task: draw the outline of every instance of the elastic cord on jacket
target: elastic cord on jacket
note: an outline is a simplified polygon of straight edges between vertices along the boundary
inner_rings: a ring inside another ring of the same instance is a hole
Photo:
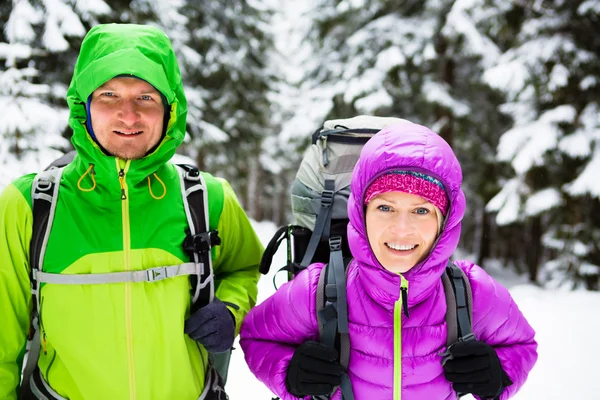
[[[88,168],[84,174],[79,178],[78,183],[78,189],[84,192],[88,192],[93,191],[96,187],[94,164],[90,163]],[[90,188],[85,188],[81,186],[81,184],[86,175],[88,175],[89,174],[93,183],[92,187]]]
[[[157,200],[160,200],[166,196],[167,190],[165,185],[162,180],[158,177],[156,173],[153,173],[153,175],[158,182],[162,185],[163,189],[163,193],[160,197],[155,196],[152,190],[151,184],[151,180],[150,176],[147,177],[148,181],[148,185],[149,191],[152,197]]]

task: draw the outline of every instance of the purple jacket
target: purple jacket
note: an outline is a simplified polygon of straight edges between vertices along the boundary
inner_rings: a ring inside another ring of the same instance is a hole
[[[465,197],[460,187],[462,180],[461,168],[450,146],[439,136],[423,126],[412,124],[403,124],[386,128],[372,138],[365,146],[353,174],[348,209],[349,214],[348,239],[354,259],[348,267],[347,291],[349,320],[350,353],[349,374],[356,399],[399,399],[400,393],[404,400],[440,399],[457,399],[450,384],[444,377],[441,361],[447,338],[446,303],[441,277],[449,259],[457,247],[465,208]],[[421,170],[437,177],[443,182],[450,198],[450,208],[445,225],[436,245],[426,259],[401,276],[384,269],[373,255],[366,236],[363,196],[368,185],[381,174],[399,167]],[[242,325],[240,343],[249,366],[255,376],[284,400],[295,399],[286,389],[285,382],[288,365],[296,347],[307,340],[318,340],[318,329],[315,305],[318,276],[324,264],[314,264],[277,290],[275,294],[250,311]],[[473,331],[476,338],[493,346],[497,352],[503,368],[514,383],[503,392],[502,400],[510,398],[524,383],[537,358],[534,331],[520,311],[508,291],[479,267],[468,261],[458,261],[458,265],[465,271],[471,283],[473,299]],[[408,317],[401,313],[400,289],[401,279],[408,280]],[[394,357],[401,357],[401,365],[394,366]],[[339,390],[333,399],[339,399]]]

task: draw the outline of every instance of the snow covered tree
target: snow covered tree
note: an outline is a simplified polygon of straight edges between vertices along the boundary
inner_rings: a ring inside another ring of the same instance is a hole
[[[515,125],[501,137],[497,155],[499,160],[510,163],[514,172],[498,194],[487,206],[488,210],[498,212],[496,219],[499,225],[526,223],[534,230],[526,247],[537,255],[529,263],[544,266],[542,279],[558,284],[569,282],[576,286],[583,283],[587,288],[599,290],[600,262],[600,187],[597,175],[600,170],[600,123],[598,99],[600,60],[600,45],[594,39],[600,17],[600,2],[596,0],[579,0],[569,1],[556,0],[550,1],[523,2],[523,9],[526,18],[521,26],[516,44],[503,53],[497,65],[486,72],[486,79],[493,86],[505,91],[509,101],[501,108],[514,119]]]
[[[498,107],[504,100],[502,94],[482,80],[485,70],[494,65],[504,50],[513,43],[519,21],[510,2],[499,0],[440,0],[396,2],[383,0],[372,2],[360,0],[316,0],[307,15],[314,23],[305,31],[314,50],[303,64],[307,72],[300,86],[307,104],[296,109],[295,120],[313,121],[363,114],[400,117],[429,126],[443,136],[454,148],[463,166],[470,211],[465,217],[462,244],[480,263],[491,254],[492,222],[485,212],[484,206],[500,188],[493,176],[502,170],[494,155],[500,135],[510,127],[511,119],[500,112]]]
[[[272,39],[267,29],[269,13],[262,3],[257,1],[226,1],[200,2],[189,1],[180,10],[187,20],[186,27],[189,34],[182,42],[184,79],[190,89],[186,89],[190,106],[190,119],[188,124],[192,139],[187,147],[202,168],[230,180],[250,215],[260,220],[262,196],[258,189],[265,187],[264,170],[259,160],[263,139],[273,133],[270,118],[271,103],[269,97],[274,78],[267,66],[269,54],[272,48]]]
[[[45,166],[70,145],[61,135],[67,132],[68,111],[66,107],[66,92],[79,46],[88,26],[100,15],[106,14],[110,9],[100,0],[83,3],[79,1],[74,8],[70,2],[62,0],[42,0],[38,1],[22,0],[14,0],[3,3],[2,16],[3,20],[0,47],[0,108],[2,112],[0,119],[0,187],[21,174],[38,170]]]

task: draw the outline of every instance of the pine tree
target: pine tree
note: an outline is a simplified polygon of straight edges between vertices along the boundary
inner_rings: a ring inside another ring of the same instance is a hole
[[[0,106],[3,110],[0,127],[0,185],[5,185],[9,180],[27,172],[37,171],[45,166],[70,146],[62,135],[68,136],[67,122],[66,93],[79,46],[86,31],[86,25],[95,20],[96,16],[105,13],[110,9],[100,0],[91,3],[96,9],[86,8],[80,3],[75,9],[68,1],[44,1],[14,0],[3,4],[2,17],[8,16],[1,35],[0,56],[3,66],[0,76]]]
[[[322,119],[348,117],[359,113],[400,117],[431,127],[451,144],[463,166],[465,185],[470,207],[463,224],[462,246],[474,254],[480,264],[491,255],[492,222],[484,210],[485,205],[499,189],[498,181],[489,178],[504,170],[493,156],[500,135],[510,126],[511,120],[497,109],[504,100],[502,94],[482,80],[483,73],[494,64],[516,35],[514,5],[500,0],[442,0],[393,2],[384,0],[375,2],[318,0],[310,16],[314,22],[308,36],[315,50],[306,64],[308,70],[303,87],[308,92],[315,93],[312,100]],[[314,110],[302,110],[307,115]]]
[[[599,237],[600,188],[594,175],[600,170],[598,99],[598,72],[600,68],[600,45],[593,39],[600,16],[600,1],[561,1],[524,2],[523,11],[526,17],[520,29],[518,42],[502,54],[499,64],[488,72],[487,81],[506,92],[509,102],[502,108],[515,119],[515,126],[502,135],[498,151],[498,160],[510,162],[514,172],[499,194],[488,205],[488,209],[498,211],[497,219],[500,224],[525,223],[531,230],[528,246],[534,255],[528,260],[530,269],[544,264],[543,277],[558,284],[568,282],[576,286],[583,283],[590,289],[599,289],[600,261]]]
[[[268,97],[275,79],[268,67],[269,53],[272,49],[272,38],[266,28],[269,16],[268,9],[259,8],[261,3],[245,1],[217,1],[202,3],[190,1],[183,6],[182,12],[187,18],[188,38],[184,41],[188,57],[183,60],[186,84],[192,88],[187,92],[190,103],[190,131],[192,138],[189,146],[196,149],[195,158],[203,169],[228,178],[238,193],[250,216],[259,219],[264,199],[258,189],[269,185],[260,161],[260,156],[263,140],[273,132],[270,122],[270,111],[271,103]]]

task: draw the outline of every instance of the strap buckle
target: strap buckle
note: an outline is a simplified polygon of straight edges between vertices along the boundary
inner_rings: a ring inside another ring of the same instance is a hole
[[[146,270],[146,275],[148,283],[149,282],[154,282],[163,280],[169,277],[166,269],[167,268],[163,267],[160,268]]]
[[[476,340],[476,338],[475,336],[472,332],[466,335],[461,338],[458,339],[462,341]]]
[[[184,179],[189,181],[198,182],[200,181],[200,172],[197,170],[192,170],[190,171],[185,171],[184,175]]]
[[[340,251],[342,247],[342,240],[341,236],[336,236],[329,238],[329,244],[330,250],[331,252],[336,251]]]
[[[200,181],[200,172],[195,166],[188,164],[176,164],[184,171],[183,176],[184,180],[191,181],[195,182]]]
[[[216,229],[212,231],[205,232],[194,235],[188,234],[184,240],[183,247],[186,252],[190,254],[202,254],[210,251],[213,246],[221,245],[221,240]]]
[[[334,191],[332,190],[323,190],[322,194],[321,195],[321,207],[327,208],[331,207],[332,203],[333,203]]]

